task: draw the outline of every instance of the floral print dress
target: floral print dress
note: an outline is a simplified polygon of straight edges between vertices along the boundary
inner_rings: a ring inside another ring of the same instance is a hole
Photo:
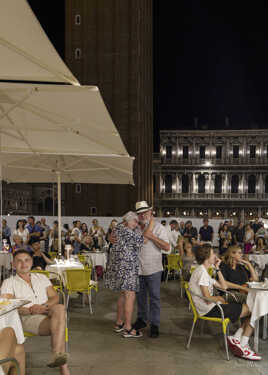
[[[138,255],[144,241],[143,235],[138,229],[132,230],[121,223],[115,227],[115,233],[117,237],[117,243],[112,246],[110,253],[109,263],[107,266],[105,281],[105,287],[115,291],[120,291],[122,290],[139,292],[139,264]]]

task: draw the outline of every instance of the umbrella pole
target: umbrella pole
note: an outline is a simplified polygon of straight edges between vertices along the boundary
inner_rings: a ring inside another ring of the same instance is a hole
[[[62,228],[61,221],[62,217],[61,219],[61,175],[60,171],[57,171],[57,189],[58,195],[57,193],[58,201],[58,254],[59,258],[61,257],[62,253],[62,245],[61,228]]]

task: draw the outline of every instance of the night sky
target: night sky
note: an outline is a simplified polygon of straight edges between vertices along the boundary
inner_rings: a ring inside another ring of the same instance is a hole
[[[266,2],[225,1],[183,0],[172,2],[168,2],[161,0],[154,0],[154,104],[155,150],[157,150],[159,129],[194,129],[194,117],[198,118],[199,129],[223,129],[225,116],[229,116],[230,128],[268,128],[268,26],[267,15],[268,6]],[[64,58],[64,0],[51,1],[35,0],[28,0],[44,29],[60,55]],[[176,5],[176,9],[171,7]]]

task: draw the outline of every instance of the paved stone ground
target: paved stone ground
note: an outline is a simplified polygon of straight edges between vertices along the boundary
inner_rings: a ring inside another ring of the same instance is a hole
[[[90,315],[87,308],[82,308],[77,297],[71,300],[69,329],[70,337],[70,351],[71,355],[70,366],[72,375],[152,375],[156,374],[163,375],[203,375],[207,374],[220,375],[238,374],[263,375],[268,374],[268,342],[260,341],[260,350],[264,358],[260,363],[255,363],[236,358],[230,353],[230,361],[226,361],[222,335],[218,325],[209,323],[205,326],[204,335],[200,336],[200,326],[196,327],[190,350],[185,350],[185,345],[192,322],[192,314],[188,309],[188,304],[185,299],[179,299],[178,281],[170,281],[166,284],[162,284],[161,336],[157,339],[148,338],[148,331],[144,330],[144,337],[137,339],[125,339],[112,331],[116,307],[116,294],[101,288],[98,294],[96,307],[94,315]],[[59,370],[49,369],[46,365],[50,357],[50,339],[45,337],[28,338],[25,346],[27,354],[27,375],[59,374]]]

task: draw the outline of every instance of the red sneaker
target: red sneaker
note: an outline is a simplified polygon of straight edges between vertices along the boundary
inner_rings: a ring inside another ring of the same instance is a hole
[[[242,358],[253,361],[257,361],[262,360],[262,357],[258,354],[253,351],[249,346],[249,345],[244,346],[246,347],[242,347],[243,351],[243,353]]]
[[[228,336],[227,339],[228,345],[230,348],[230,349],[235,356],[242,357],[243,355],[243,350],[240,344],[240,340],[233,336]]]

